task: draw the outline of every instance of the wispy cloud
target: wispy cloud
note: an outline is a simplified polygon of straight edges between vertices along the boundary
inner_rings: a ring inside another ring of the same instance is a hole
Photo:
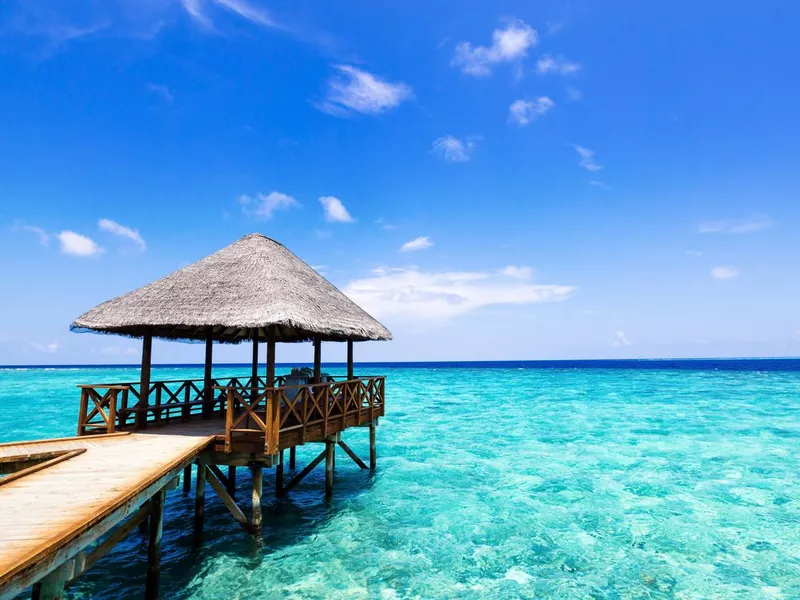
[[[66,230],[59,233],[57,237],[59,238],[61,252],[68,255],[79,257],[96,257],[103,253],[104,249],[97,245],[95,241],[84,235],[72,231]]]
[[[474,46],[468,42],[460,42],[455,49],[455,55],[451,62],[453,66],[459,67],[464,73],[474,76],[486,76],[490,74],[493,66],[498,63],[514,61],[525,57],[529,48],[535,45],[538,41],[538,35],[535,29],[518,19],[508,21],[503,27],[494,30],[492,34],[492,44],[488,46]]]
[[[170,89],[167,86],[159,84],[149,83],[146,86],[147,90],[159,96],[167,102],[172,103],[174,100],[174,96]]]
[[[31,348],[39,352],[50,354],[54,354],[59,350],[60,346],[58,342],[54,341],[49,343],[29,342],[28,343]]]
[[[253,23],[266,27],[279,27],[278,24],[264,8],[241,0],[212,0],[216,5],[220,6]]]
[[[132,241],[142,250],[146,250],[146,244],[144,240],[137,229],[130,228],[112,220],[103,218],[99,220],[98,225],[101,231],[108,232],[118,236],[126,238]]]
[[[573,146],[579,157],[579,166],[589,171],[593,172],[602,169],[602,166],[595,161],[595,152],[579,145],[573,145]]]
[[[343,204],[338,198],[331,196],[323,196],[318,199],[324,208],[325,220],[329,222],[336,222],[349,223],[354,221],[354,220]]]
[[[239,197],[238,201],[242,208],[243,214],[262,219],[271,219],[275,211],[287,209],[294,206],[299,206],[299,202],[293,197],[277,191],[273,191],[268,194],[258,194],[254,197],[244,194]]]
[[[435,153],[448,162],[466,162],[471,159],[473,151],[477,147],[477,143],[481,138],[478,136],[472,136],[462,139],[457,138],[451,135],[447,135],[436,139],[433,143],[433,149]]]
[[[588,181],[588,184],[595,187],[606,190],[610,189],[609,186],[602,182],[601,181],[592,179]]]
[[[375,220],[375,224],[379,225],[382,229],[387,230],[394,230],[398,227],[384,218],[382,217]]]
[[[614,347],[618,347],[629,346],[633,345],[626,335],[623,331],[616,331],[612,345]]]
[[[738,268],[734,266],[720,266],[714,267],[711,271],[711,276],[715,279],[721,280],[725,280],[732,279],[738,277],[740,272]]]
[[[313,103],[318,109],[334,116],[342,117],[357,113],[369,115],[378,115],[395,109],[403,102],[413,97],[413,93],[411,87],[405,83],[399,82],[392,83],[366,71],[347,65],[336,65],[334,75],[329,78],[325,97],[322,101]]]
[[[28,225],[18,221],[14,225],[13,229],[29,232],[37,236],[41,245],[44,246],[48,246],[50,241],[50,236],[45,229],[37,226]]]
[[[524,280],[509,278],[497,273],[465,271],[451,272],[427,272],[414,268],[395,269],[385,268],[374,270],[372,276],[350,282],[344,289],[345,293],[360,305],[377,317],[393,316],[429,320],[446,320],[490,305],[524,305],[566,300],[575,289],[571,286],[532,283]]]
[[[582,100],[582,95],[581,91],[575,88],[569,87],[566,89],[567,97],[568,102],[576,102]]]
[[[704,222],[699,225],[697,231],[700,233],[716,233],[737,234],[750,233],[767,229],[774,225],[774,221],[767,215],[757,215],[753,217],[742,219],[726,219]]]
[[[690,256],[694,256],[699,257],[704,255],[704,253],[700,251],[690,250],[686,250],[686,254]]]
[[[504,275],[518,279],[530,279],[533,275],[533,270],[530,266],[514,265],[508,265],[499,271]]]
[[[537,60],[536,69],[538,73],[543,74],[555,73],[565,75],[573,74],[580,70],[580,65],[561,56],[544,55]]]
[[[509,106],[509,120],[520,125],[527,125],[540,116],[543,115],[552,108],[556,103],[546,96],[541,96],[531,100],[518,99]]]
[[[434,245],[429,236],[420,236],[403,244],[400,249],[401,253],[402,252],[416,251],[429,248]]]

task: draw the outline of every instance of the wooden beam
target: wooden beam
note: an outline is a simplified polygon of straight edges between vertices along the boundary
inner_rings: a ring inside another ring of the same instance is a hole
[[[353,341],[348,339],[347,344],[347,379],[351,381],[354,377],[354,368]]]
[[[229,487],[229,482],[228,478],[224,475],[217,465],[211,463],[207,464],[207,469],[214,474],[217,478],[225,487],[227,490]]]
[[[258,335],[256,330],[252,337],[252,349],[251,372],[251,376],[254,381],[258,378],[258,352],[259,348]]]
[[[332,495],[333,489],[334,462],[335,454],[335,442],[326,439],[325,444],[325,468],[326,472],[325,487],[325,497],[329,499]]]
[[[313,342],[314,352],[314,383],[321,383],[321,341],[319,337],[315,337]]]
[[[151,503],[146,501],[129,519],[110,534],[104,541],[99,544],[82,560],[81,569],[74,574],[73,579],[81,575],[94,566],[94,564],[120,543],[125,540],[132,531],[142,523],[147,521],[151,511]]]
[[[160,567],[161,559],[161,542],[163,527],[163,516],[164,504],[166,496],[166,490],[163,488],[149,500],[150,508],[150,516],[149,514],[150,527],[148,545],[148,559],[146,589],[145,596],[146,600],[158,600],[159,596]]]
[[[66,583],[68,579],[69,566],[71,565],[67,564],[54,571],[33,586],[31,596],[32,600],[62,600]]]
[[[252,464],[250,467],[252,475],[252,511],[251,524],[253,535],[261,536],[262,520],[263,518],[261,504],[261,500],[263,481],[263,469],[261,464]]]
[[[226,506],[234,518],[243,528],[249,532],[251,531],[251,527],[245,514],[238,506],[235,501],[227,492],[224,485],[217,476],[221,473],[217,467],[213,465],[209,465],[208,482]]]
[[[267,344],[266,367],[266,387],[270,388],[274,387],[275,373],[275,352],[276,348],[275,335],[275,327],[270,325],[267,329]]]
[[[281,491],[279,495],[282,496],[287,493],[299,483],[318,465],[326,458],[326,452],[324,449],[319,455],[287,484]]]
[[[296,468],[296,446],[292,446],[290,449],[289,460],[289,466],[290,470],[294,471]]]
[[[348,445],[344,442],[340,440],[338,443],[339,445],[346,453],[360,468],[364,469],[368,468],[366,464],[350,449]]]
[[[202,411],[203,418],[206,419],[210,418],[213,407],[214,390],[212,388],[212,372],[213,350],[213,329],[209,328],[206,333],[205,348],[204,379],[204,393]]]
[[[191,463],[184,468],[183,475],[183,494],[186,495],[190,493],[191,487],[191,481],[192,467]]]
[[[195,491],[194,533],[196,538],[199,538],[202,534],[204,519],[205,489],[207,469],[204,461],[198,461],[197,467]]]
[[[370,469],[375,471],[377,462],[376,449],[376,426],[377,424],[375,420],[372,420],[369,425],[369,435],[370,457]]]
[[[152,334],[149,330],[143,337],[142,344],[142,357],[140,381],[140,399],[137,405],[138,408],[145,409],[149,406],[149,395],[151,372]],[[146,427],[147,417],[147,410],[139,410],[136,414],[136,418],[135,422],[136,428],[141,429]]]

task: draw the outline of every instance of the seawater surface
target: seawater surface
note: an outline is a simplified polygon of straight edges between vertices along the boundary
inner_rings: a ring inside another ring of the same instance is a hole
[[[387,374],[387,412],[378,429],[378,468],[375,474],[360,470],[342,454],[338,457],[333,500],[323,500],[324,472],[320,467],[284,500],[272,497],[273,471],[265,471],[263,543],[257,544],[240,530],[214,493],[208,490],[205,537],[199,548],[191,540],[192,499],[177,491],[169,493],[164,526],[162,580],[163,598],[205,599],[251,598],[581,598],[625,599],[712,598],[800,598],[800,361],[646,363],[375,366],[364,366],[360,372]],[[78,403],[77,383],[132,381],[139,371],[129,368],[31,369],[0,369],[0,442],[75,434]],[[68,590],[70,598],[134,598],[143,595],[147,539],[136,532]],[[201,377],[200,367],[154,368],[153,380]],[[368,456],[367,430],[347,430],[345,439],[361,456]],[[244,506],[249,499],[249,476],[240,468],[237,495]],[[298,449],[300,468],[320,450],[316,444]],[[247,373],[247,367],[218,367],[214,375]]]

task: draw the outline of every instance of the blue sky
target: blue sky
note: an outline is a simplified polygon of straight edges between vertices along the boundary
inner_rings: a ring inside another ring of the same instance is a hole
[[[359,345],[356,357],[365,360],[431,360],[690,356],[783,356],[800,354],[800,250],[799,41],[800,7],[788,2],[598,2],[280,3],[251,0],[11,0],[0,5],[0,273],[6,290],[0,299],[0,364],[136,362],[139,344],[116,337],[69,333],[71,320],[93,306],[194,261],[255,230],[281,241],[391,327],[395,342]],[[200,362],[202,346],[163,342],[154,349],[156,362]],[[311,346],[281,347],[278,360],[308,360]],[[219,360],[248,360],[249,348],[221,348]],[[328,343],[323,358],[341,360],[342,348]]]

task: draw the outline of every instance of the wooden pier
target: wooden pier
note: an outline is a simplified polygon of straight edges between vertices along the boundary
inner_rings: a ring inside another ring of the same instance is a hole
[[[143,594],[147,600],[158,599],[164,504],[167,491],[177,487],[182,476],[184,494],[191,494],[194,470],[194,534],[199,541],[202,534],[207,486],[211,488],[245,532],[259,537],[264,526],[261,508],[264,468],[275,468],[275,495],[287,494],[320,464],[325,463],[325,497],[332,496],[337,446],[361,469],[376,469],[376,427],[385,410],[385,377],[354,375],[353,342],[391,339],[390,332],[284,246],[259,234],[251,234],[214,254],[153,283],[98,305],[74,321],[72,329],[142,338],[142,360],[139,381],[81,385],[77,437],[0,445],[0,600],[10,599],[31,587],[34,600],[60,600],[65,588],[138,527],[148,533],[148,562]],[[155,339],[205,342],[204,375],[202,379],[151,382],[151,358]],[[240,344],[252,343],[252,363],[249,375],[224,379],[213,377],[214,343]],[[276,344],[313,342],[313,369],[295,370],[284,376],[275,376]],[[322,372],[322,342],[347,342],[347,375],[334,378]],[[341,438],[352,427],[369,427],[369,466]],[[252,490],[249,508],[238,505],[234,492],[237,467],[250,469]],[[319,442],[321,451],[309,464],[297,471],[296,446]],[[265,369],[259,373],[259,343],[266,343]],[[291,479],[286,483],[284,454],[288,449]]]

